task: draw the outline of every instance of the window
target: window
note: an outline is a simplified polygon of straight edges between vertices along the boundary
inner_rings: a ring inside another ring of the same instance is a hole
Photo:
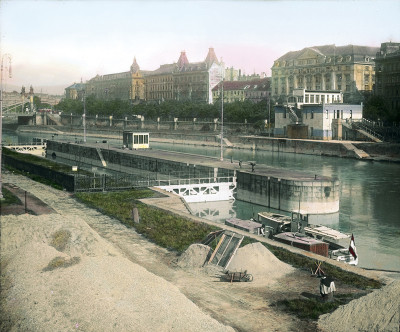
[[[321,103],[324,103],[325,101],[325,95],[322,95],[321,98]]]
[[[305,103],[309,103],[309,96],[307,93],[305,96]]]
[[[316,103],[319,103],[319,100],[320,96],[318,95],[316,95]]]
[[[314,119],[314,113],[315,112],[311,111],[311,119]]]
[[[328,110],[326,110],[326,119],[328,119]]]

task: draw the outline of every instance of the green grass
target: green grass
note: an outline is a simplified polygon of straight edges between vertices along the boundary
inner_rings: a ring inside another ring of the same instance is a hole
[[[51,169],[61,171],[66,170],[71,171],[71,167],[64,165],[58,164],[48,159],[43,158],[29,154],[15,152],[15,151],[5,148],[3,150],[3,154],[15,158],[15,159],[30,163],[47,167]]]
[[[320,265],[325,274],[332,277],[336,280],[340,280],[342,283],[354,286],[361,289],[376,289],[381,288],[383,284],[376,280],[367,278],[344,270],[340,268],[329,264],[324,262]],[[315,260],[301,255],[296,254],[282,248],[271,246],[267,244],[263,243],[277,258],[297,268],[300,268],[311,272],[311,268],[314,272],[317,267]]]
[[[2,187],[3,200],[2,198],[1,201],[1,206],[16,205],[22,205],[22,203],[20,199],[8,190],[6,188]]]
[[[83,202],[91,206],[96,208],[102,212],[119,220],[127,226],[134,227],[136,231],[158,245],[180,253],[187,249],[188,246],[196,242],[200,242],[207,234],[218,229],[203,223],[199,223],[183,217],[140,203],[137,199],[141,198],[152,197],[155,192],[147,189],[116,192],[102,193],[77,193],[76,197]],[[133,223],[132,210],[134,207],[138,208],[140,219],[140,223]]]
[[[302,319],[307,319],[316,320],[320,315],[332,312],[337,309],[340,305],[344,305],[348,303],[352,300],[364,295],[366,294],[335,294],[332,302],[323,302],[321,298],[292,299],[288,300],[287,299],[279,301],[272,305],[276,306],[282,310],[293,314]]]
[[[219,228],[204,223],[199,223],[183,217],[140,203],[137,199],[141,198],[152,197],[154,192],[148,189],[134,190],[117,192],[101,193],[79,193],[75,196],[84,203],[97,209],[104,213],[117,219],[128,226],[133,227],[140,233],[155,243],[163,247],[179,252],[183,252],[190,245],[200,241],[205,238],[207,234]],[[378,281],[360,276],[343,270],[327,263],[323,263],[321,267],[327,275],[332,276],[334,279],[361,289],[375,289],[379,288],[383,285]],[[316,268],[315,260],[301,255],[296,254],[284,249],[268,245],[263,243],[277,258],[295,267],[309,271]],[[133,223],[132,210],[135,206],[139,209],[140,223]],[[242,242],[241,246],[259,241],[246,236]],[[218,240],[212,242],[211,246],[217,243]]]

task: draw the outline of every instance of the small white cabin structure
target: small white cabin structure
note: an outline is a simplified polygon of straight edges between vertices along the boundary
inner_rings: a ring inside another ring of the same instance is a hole
[[[139,132],[124,131],[123,134],[123,145],[128,148],[133,150],[140,149],[148,149],[149,147],[149,133]]]

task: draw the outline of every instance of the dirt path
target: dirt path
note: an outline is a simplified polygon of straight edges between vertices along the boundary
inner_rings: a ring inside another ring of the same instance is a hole
[[[75,238],[69,252],[63,253],[69,257],[76,256],[81,257],[81,263],[62,270],[64,275],[53,276],[54,279],[42,280],[43,285],[50,282],[59,294],[67,292],[68,288],[64,288],[62,281],[70,273],[80,280],[86,280],[79,287],[93,288],[86,278],[86,274],[107,274],[114,263],[107,261],[112,257],[116,256],[128,266],[134,280],[137,265],[163,280],[162,285],[173,285],[204,312],[223,324],[232,327],[238,331],[317,331],[316,324],[298,319],[277,309],[273,304],[278,300],[299,297],[301,293],[317,294],[318,280],[310,277],[308,273],[297,270],[276,282],[269,280],[268,276],[263,280],[251,283],[229,283],[221,282],[211,274],[201,270],[183,270],[176,265],[176,255],[151,243],[133,230],[106,216],[77,202],[69,193],[56,190],[22,177],[7,173],[4,177],[4,182],[12,183],[35,196],[56,212],[49,218],[54,220],[54,224],[45,219],[43,228],[36,229],[32,226],[26,226],[28,233],[35,234],[35,249],[40,242],[46,242],[54,231],[64,224],[71,229]],[[21,251],[12,251],[13,247],[20,249],[24,246],[20,243],[27,234],[11,226],[19,222],[17,217],[10,218],[9,222],[1,225],[8,225],[8,236],[16,239],[3,239],[7,234],[2,233],[2,246],[6,245],[9,250],[2,257],[3,267],[11,264],[14,270],[7,272],[13,277],[12,271],[17,271],[16,262],[28,264],[27,260],[21,260]],[[109,282],[113,282],[114,291],[111,299],[107,297],[108,305],[115,310],[110,314],[113,319],[125,321],[120,317],[122,313],[116,309],[125,289],[118,289],[119,278],[116,282],[101,279],[99,286],[88,293],[94,297],[93,303],[100,302],[99,297]],[[67,300],[80,301],[77,293],[65,300],[61,295],[57,302],[69,316],[78,314],[67,307],[75,306]],[[25,308],[24,299],[13,293],[18,300],[17,312]],[[11,282],[13,290],[26,281],[21,277]],[[48,312],[55,312],[55,302],[48,301]],[[37,318],[42,323],[52,327],[51,316],[45,320]],[[344,292],[356,291],[339,284],[338,289]],[[113,329],[121,331],[129,326],[122,323]],[[89,318],[82,314],[81,319],[89,327]],[[83,308],[88,298],[82,298],[78,308]],[[55,254],[51,252],[40,262],[44,263]],[[93,254],[101,262],[89,263]],[[28,225],[33,225],[26,217],[20,220]],[[143,297],[140,302],[153,301],[151,297]],[[93,273],[85,264],[95,265]],[[35,313],[43,314],[46,306],[43,302],[43,310]],[[95,330],[95,325],[85,329],[90,331]],[[132,287],[123,283],[120,287]],[[21,313],[16,315],[17,319],[21,319]],[[96,314],[105,314],[100,309]],[[146,330],[151,330],[151,321]],[[5,296],[6,301],[10,301],[10,297]],[[41,279],[46,277],[40,272]],[[31,287],[36,287],[31,283],[27,283]],[[35,290],[30,291],[39,296]],[[191,316],[184,318],[190,321]],[[30,275],[27,270],[26,279]],[[164,330],[158,326],[156,330]],[[224,330],[217,324],[218,329]]]

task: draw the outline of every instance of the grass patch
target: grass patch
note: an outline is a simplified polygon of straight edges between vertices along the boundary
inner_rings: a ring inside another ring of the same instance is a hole
[[[189,219],[140,203],[138,199],[142,198],[153,197],[154,192],[148,189],[143,189],[139,190],[134,190],[104,193],[77,193],[76,197],[83,202],[88,205],[96,208],[102,212],[119,220],[127,226],[134,227],[136,231],[158,245],[181,253],[190,245],[196,242],[200,242],[208,233],[218,229],[218,228],[202,223],[195,222]],[[133,223],[132,210],[135,206],[139,209],[140,223]]]
[[[367,278],[344,270],[340,268],[329,264],[324,261],[321,265],[321,267],[326,274],[332,277],[336,280],[340,280],[342,283],[354,286],[360,289],[377,289],[381,288],[383,284],[376,280]],[[296,254],[282,248],[274,247],[267,244],[263,243],[277,258],[297,268],[300,268],[309,271],[314,270],[315,272],[316,267],[315,260],[301,255]]]
[[[59,251],[63,251],[68,243],[71,237],[71,234],[69,230],[59,230],[52,234],[52,239],[50,243],[51,247],[52,246]]]
[[[22,205],[22,203],[20,199],[8,190],[6,188],[2,187],[2,191],[3,197],[0,201],[1,206],[16,205]]]
[[[59,172],[68,173],[68,174],[72,172],[71,167],[71,166],[60,164],[52,161],[48,159],[29,154],[15,152],[15,151],[5,148],[2,150],[4,155],[7,155],[14,158],[15,159],[29,163],[35,164],[36,165],[40,165]]]
[[[315,298],[283,300],[276,302],[278,303],[273,304],[282,310],[293,314],[302,319],[310,319],[314,320],[318,319],[320,315],[332,312],[337,309],[340,305],[344,305],[348,303],[352,300],[360,297],[365,294],[338,294],[334,296],[334,297],[332,302],[324,302],[319,298]]]
[[[53,258],[49,263],[42,271],[45,272],[54,270],[60,268],[66,268],[79,263],[81,258],[76,256],[69,259],[62,257],[58,256],[58,257]]]
[[[175,215],[153,207],[148,206],[139,202],[139,198],[153,197],[154,192],[147,189],[116,192],[102,193],[77,193],[75,196],[84,203],[101,211],[102,212],[119,220],[126,225],[133,227],[140,233],[158,245],[181,253],[189,246],[194,243],[199,242],[203,239],[211,232],[218,230],[218,228],[204,223],[199,223],[183,217]],[[360,276],[343,270],[323,262],[322,269],[336,280],[340,280],[342,283],[351,285],[361,289],[375,289],[379,288],[383,285],[378,281]],[[284,249],[271,246],[263,243],[278,259],[295,267],[309,271],[316,268],[315,260],[301,255],[296,254]],[[133,222],[132,211],[134,207],[138,207],[140,218],[140,223],[136,224]],[[246,236],[242,242],[241,246],[258,241]]]

